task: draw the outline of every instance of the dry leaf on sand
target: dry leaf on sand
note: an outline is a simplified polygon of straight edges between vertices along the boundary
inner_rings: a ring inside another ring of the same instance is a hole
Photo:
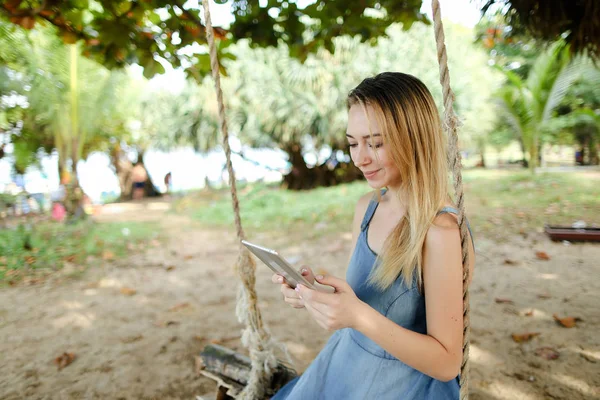
[[[545,252],[541,251],[537,251],[535,254],[538,259],[548,261],[546,260],[550,260],[550,256]]]
[[[132,296],[136,294],[137,292],[135,289],[127,287],[122,287],[120,290],[121,294],[128,296]]]
[[[69,365],[74,361],[76,357],[74,353],[72,353],[64,352],[63,354],[55,358],[54,362],[57,366],[59,370],[60,370]]]
[[[555,321],[561,325],[567,328],[572,328],[576,326],[576,322],[578,321],[582,321],[581,318],[577,317],[567,317],[561,318],[554,314],[553,317]]]
[[[547,360],[554,360],[558,358],[559,358],[560,353],[556,350],[550,347],[542,347],[535,350],[535,354]]]
[[[540,333],[538,332],[525,332],[527,333],[515,334],[514,333],[511,335],[513,340],[518,343],[525,342],[530,340],[534,337],[540,335]]]
[[[191,307],[191,306],[189,302],[182,302],[184,303],[180,303],[170,308],[169,311],[178,311],[187,308]]]

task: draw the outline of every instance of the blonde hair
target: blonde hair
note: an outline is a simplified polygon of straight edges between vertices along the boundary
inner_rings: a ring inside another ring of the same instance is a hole
[[[401,191],[404,197],[399,199],[406,208],[406,213],[386,240],[378,260],[369,277],[369,282],[382,289],[389,288],[401,274],[407,286],[411,286],[415,273],[418,287],[422,288],[422,251],[427,232],[438,212],[448,200],[448,170],[446,154],[446,139],[441,127],[440,117],[431,93],[421,81],[413,76],[404,73],[386,72],[364,80],[348,94],[348,108],[359,103],[366,113],[366,106],[370,106],[381,129],[385,148],[399,172],[401,177]]]

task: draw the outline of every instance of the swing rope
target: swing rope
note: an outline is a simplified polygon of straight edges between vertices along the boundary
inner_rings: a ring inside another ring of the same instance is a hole
[[[451,88],[444,35],[439,0],[432,0],[435,38],[444,103],[444,128],[449,140],[448,160],[452,171],[456,201],[459,212],[458,219],[461,235],[463,270],[463,355],[460,378],[460,400],[468,400],[469,343],[470,335],[468,280],[469,276],[468,230],[466,224],[464,198],[461,170],[461,157],[458,147],[458,129],[460,122],[453,109],[454,94]],[[240,243],[240,253],[236,265],[236,269],[242,281],[238,295],[236,314],[240,322],[246,325],[242,337],[242,342],[249,350],[252,368],[248,383],[239,397],[245,399],[260,399],[264,397],[271,377],[277,363],[273,350],[276,344],[264,326],[258,305],[255,287],[255,270],[256,266],[247,249]],[[219,117],[233,206],[237,237],[240,241],[246,238],[241,223],[235,176],[232,164],[224,102],[220,82],[219,66],[208,0],[203,0],[206,33],[209,49],[212,75],[216,89]]]
[[[261,314],[257,304],[257,297],[255,287],[255,272],[256,266],[248,251],[241,243],[245,238],[241,221],[235,174],[231,159],[231,151],[222,91],[220,81],[219,65],[213,31],[209,5],[209,0],[203,0],[206,35],[209,46],[212,76],[215,84],[218,106],[218,111],[223,144],[226,156],[226,163],[229,176],[229,184],[233,206],[236,230],[239,246],[239,255],[236,265],[236,270],[242,281],[237,298],[236,314],[238,319],[245,326],[242,336],[242,344],[248,348],[251,361],[251,373],[247,384],[238,398],[254,400],[264,398],[272,375],[277,365],[277,360],[272,349],[277,346],[264,326]]]
[[[450,85],[450,80],[445,42],[445,38],[441,16],[439,0],[432,0],[432,6],[434,21],[434,29],[439,67],[440,79],[443,93],[444,111],[443,127],[448,137],[449,144],[448,157],[453,177],[453,182],[457,207],[459,211],[458,220],[461,236],[463,271],[463,357],[461,365],[460,382],[460,399],[468,400],[468,381],[470,340],[469,299],[468,283],[469,279],[469,255],[468,230],[465,215],[465,209],[461,170],[462,166],[460,152],[458,146],[458,129],[460,122],[454,111],[453,106],[455,97]]]

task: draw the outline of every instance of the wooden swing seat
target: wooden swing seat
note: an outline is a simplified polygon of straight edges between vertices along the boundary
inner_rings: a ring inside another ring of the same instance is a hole
[[[251,366],[251,362],[250,358],[242,354],[236,352],[226,347],[215,344],[210,344],[203,349],[200,355],[202,362],[201,374],[217,382],[217,389],[216,400],[223,400],[236,399],[248,382],[250,376]],[[282,361],[278,361],[278,364],[272,378],[269,386],[266,390],[268,397],[272,396],[283,386],[289,381],[297,376],[296,371]]]

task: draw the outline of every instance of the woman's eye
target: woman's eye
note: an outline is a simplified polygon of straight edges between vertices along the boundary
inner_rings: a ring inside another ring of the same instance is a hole
[[[369,143],[369,147],[372,147],[376,148],[377,149],[382,147],[383,145],[383,143],[380,143],[376,144],[373,146],[370,144]]]
[[[357,147],[357,144],[353,143],[355,144],[348,144],[348,146],[349,148],[353,148]]]

